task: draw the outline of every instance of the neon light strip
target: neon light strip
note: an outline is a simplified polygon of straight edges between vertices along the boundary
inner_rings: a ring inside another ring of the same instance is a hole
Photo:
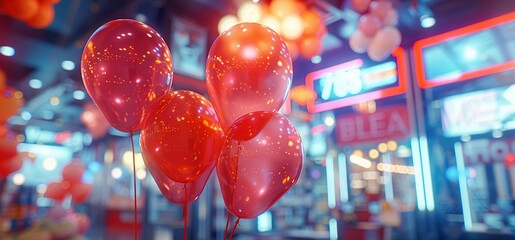
[[[349,200],[348,183],[347,170],[347,166],[346,157],[344,153],[339,153],[338,156],[338,165],[340,188],[340,201],[343,202],[348,202]]]
[[[333,209],[336,205],[335,183],[334,173],[334,169],[333,156],[329,153],[326,158],[326,175],[327,183],[328,207]]]
[[[467,180],[463,153],[462,146],[461,142],[456,142],[454,146],[456,162],[457,162],[458,177],[459,183],[461,200],[462,204],[463,213],[465,229],[469,231],[472,227],[472,221],[470,205],[470,201],[468,193]]]
[[[359,94],[354,96],[343,98],[336,100],[319,104],[315,104],[315,99],[308,101],[307,106],[308,112],[315,113],[334,109],[354,105],[364,101],[375,100],[393,96],[405,93],[406,89],[407,74],[406,63],[406,56],[405,51],[401,48],[396,48],[391,54],[397,58],[397,69],[399,85],[394,87],[379,90],[363,94]],[[338,70],[344,67],[347,68],[355,68],[360,67],[363,63],[361,59],[357,59],[352,61],[332,67],[311,73],[306,76],[306,85],[309,89],[314,90],[314,80],[319,79],[324,74]]]
[[[333,218],[332,217],[329,221],[329,230],[330,240],[337,240],[338,238],[338,232],[337,221]]]
[[[418,143],[417,138],[413,137],[415,138],[411,138],[411,145],[413,152],[412,157],[413,155],[413,163],[415,170],[415,183],[416,187],[417,203],[418,209],[421,211],[425,210],[426,206],[425,201],[425,196],[423,179],[423,175],[421,163],[421,159],[419,153],[420,152]]]
[[[385,198],[387,202],[393,202],[394,198],[393,182],[392,173],[391,171],[385,171],[382,176],[389,180],[385,183]],[[387,164],[391,164],[390,152],[385,154],[383,154],[383,162]]]
[[[425,193],[427,209],[429,211],[433,211],[435,206],[434,200],[432,180],[430,161],[427,139],[426,137],[420,137],[419,140],[420,145],[419,146],[420,151],[421,155],[421,159],[423,170]]]
[[[458,29],[449,32],[424,39],[415,42],[413,50],[414,50],[414,59],[417,81],[421,88],[429,88],[446,84],[467,80],[497,73],[515,68],[515,61],[510,61],[490,66],[485,68],[469,71],[456,76],[450,76],[432,79],[425,79],[425,71],[423,57],[423,48],[435,45],[447,41],[489,29],[515,20],[515,12],[504,15]]]

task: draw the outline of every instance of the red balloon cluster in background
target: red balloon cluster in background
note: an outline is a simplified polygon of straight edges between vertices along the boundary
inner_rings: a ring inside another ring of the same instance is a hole
[[[4,179],[13,172],[17,171],[21,168],[23,164],[24,158],[23,154],[19,154],[17,150],[18,141],[16,139],[7,136],[3,137],[0,137],[0,178]]]
[[[34,28],[40,29],[48,27],[52,23],[54,19],[55,12],[54,11],[54,5],[58,3],[61,0],[22,0],[24,1],[16,0],[0,0],[0,14],[6,13],[13,18],[23,21],[28,25]]]
[[[366,0],[353,0],[351,1],[356,11],[363,13],[358,20],[358,28],[351,36],[349,40],[349,44],[352,50],[357,53],[368,53],[369,58],[375,61],[381,61],[385,59],[391,54],[392,50],[398,47],[401,41],[401,35],[399,31],[395,26],[398,21],[398,15],[397,10],[393,7],[392,2],[385,0],[378,0],[374,1]]]
[[[73,203],[79,204],[84,202],[88,199],[92,192],[92,184],[82,183],[82,177],[85,170],[85,166],[78,160],[74,160],[64,167],[62,171],[62,175],[63,179],[60,181],[50,183],[47,185],[47,189],[45,193],[45,197],[52,199],[56,201],[60,202],[66,199],[66,197],[70,196]]]

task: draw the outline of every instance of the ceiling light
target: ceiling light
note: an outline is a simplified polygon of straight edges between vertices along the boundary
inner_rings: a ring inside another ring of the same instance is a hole
[[[421,26],[424,28],[430,28],[434,26],[436,22],[435,18],[431,16],[425,15],[424,15],[420,17]]]
[[[66,60],[62,62],[61,65],[63,69],[70,71],[75,69],[75,63],[69,60]]]
[[[464,55],[466,59],[471,60],[476,58],[477,56],[477,50],[474,48],[468,47],[470,48],[468,48],[464,51]]]
[[[38,89],[42,88],[42,81],[38,79],[33,79],[29,80],[29,86],[34,89]]]
[[[147,17],[143,14],[140,13],[136,14],[135,19],[141,22],[145,22],[147,21]]]
[[[9,46],[3,46],[1,47],[0,48],[0,52],[2,55],[10,57],[11,56],[15,55],[15,49]]]
[[[27,121],[31,120],[32,116],[30,112],[26,111],[23,111],[21,114],[22,119],[26,120]]]
[[[223,17],[222,17],[219,22],[218,25],[218,31],[220,34],[225,31],[230,29],[233,26],[238,23],[238,19],[236,16],[232,15],[227,15]]]
[[[48,158],[43,161],[43,168],[48,171],[50,171],[54,170],[57,166],[57,160],[54,158]]]
[[[111,176],[115,179],[119,179],[121,178],[123,174],[122,170],[118,167],[114,167],[116,168],[113,168],[111,172]]]
[[[311,62],[314,64],[319,64],[322,60],[321,56],[317,55],[318,56],[314,56],[311,58]]]
[[[73,92],[73,98],[77,100],[84,100],[86,96],[84,92],[85,91],[77,90]]]
[[[15,173],[17,174],[13,175],[12,180],[13,184],[17,185],[20,186],[18,185],[23,185],[25,181],[25,179],[24,175],[20,173]]]
[[[51,105],[55,106],[59,104],[60,102],[60,101],[59,97],[55,96],[51,97],[50,101]]]

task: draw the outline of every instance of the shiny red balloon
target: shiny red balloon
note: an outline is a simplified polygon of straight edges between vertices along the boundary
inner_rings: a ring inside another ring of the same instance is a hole
[[[175,182],[184,183],[192,182],[199,178],[210,169],[214,165],[219,153],[223,135],[223,131],[220,126],[215,112],[210,102],[204,97],[194,92],[188,91],[174,91],[158,99],[160,100],[151,108],[140,136],[141,151],[146,162],[152,161],[162,173]]]
[[[287,47],[279,35],[267,27],[256,23],[239,23],[217,37],[212,45],[208,55],[206,72],[208,92],[223,128],[227,130],[235,120],[248,113],[256,111],[278,111],[284,102],[290,87],[292,79],[292,63]]]
[[[166,43],[156,31],[143,23],[133,20],[121,19],[109,22],[97,29],[88,41],[82,54],[81,69],[83,81],[88,93],[110,123],[117,129],[124,132],[134,132],[142,129],[144,119],[148,112],[149,107],[161,96],[170,91],[172,82],[172,58]]]
[[[299,134],[290,121],[280,114],[271,112],[255,112],[246,115],[237,120],[227,132],[222,150],[216,167],[223,198],[227,208],[233,214],[241,218],[254,218],[267,210],[296,183],[300,175],[303,163],[303,148]]]
[[[44,196],[51,199],[58,201],[63,201],[66,196],[68,192],[68,189],[63,182],[53,182],[49,184],[48,183]]]
[[[92,185],[90,184],[80,183],[76,183],[70,188],[70,192],[72,197],[72,202],[79,204],[84,202],[88,199],[92,192]]]
[[[182,183],[174,181],[169,178],[160,171],[153,161],[147,161],[148,157],[144,157],[144,161],[147,168],[151,174],[155,181],[159,189],[168,201],[174,204],[181,205],[195,201],[201,194],[214,169],[215,164],[197,179],[191,182],[186,183]],[[186,197],[185,190],[185,186],[186,188],[187,195]]]

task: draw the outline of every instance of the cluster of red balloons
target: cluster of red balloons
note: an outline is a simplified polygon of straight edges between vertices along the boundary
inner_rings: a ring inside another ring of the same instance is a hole
[[[303,157],[300,137],[294,126],[284,117],[277,113],[284,102],[292,80],[292,63],[287,47],[279,35],[266,26],[255,23],[240,23],[221,34],[214,42],[208,55],[206,72],[209,100],[200,94],[189,91],[172,91],[173,71],[172,56],[165,42],[155,30],[143,23],[133,20],[121,19],[109,22],[100,27],[87,42],[81,59],[81,72],[87,92],[111,125],[120,131],[132,133],[141,130],[140,141],[144,162],[164,196],[172,203],[185,205],[198,198],[215,167],[227,208],[238,217],[247,218],[255,217],[266,210],[297,181],[302,167]]]
[[[357,53],[368,53],[369,58],[375,61],[381,61],[387,58],[391,54],[392,50],[398,47],[401,41],[401,35],[399,31],[395,26],[398,21],[398,13],[389,0],[377,0],[373,1],[369,0],[353,0],[351,1],[356,11],[363,13],[358,20],[358,29],[350,36],[349,43],[351,49]]]
[[[39,224],[35,224],[30,228],[20,234],[17,239],[22,240],[32,240],[36,239],[41,240],[50,240],[73,239],[82,239],[82,235],[90,228],[90,221],[88,216],[84,214],[75,212],[71,209],[66,209],[61,205],[57,204],[49,208],[47,215]]]
[[[48,27],[54,19],[54,5],[58,3],[61,0],[0,0],[0,14],[5,13],[14,18],[23,21],[30,26],[34,28],[40,29]]]
[[[5,178],[10,174],[20,169],[23,164],[24,156],[18,153],[17,148],[18,142],[15,137],[8,134],[9,130],[7,124],[7,120],[16,114],[23,105],[24,103],[23,94],[16,89],[6,85],[7,79],[6,75],[0,68],[0,142],[0,178]]]
[[[84,202],[88,199],[92,192],[92,185],[87,183],[82,183],[82,177],[85,171],[85,167],[80,161],[76,159],[71,162],[63,168],[62,173],[62,181],[52,182],[48,184],[44,196],[48,198],[52,199],[58,202],[61,202],[70,196],[73,203],[79,204]]]

